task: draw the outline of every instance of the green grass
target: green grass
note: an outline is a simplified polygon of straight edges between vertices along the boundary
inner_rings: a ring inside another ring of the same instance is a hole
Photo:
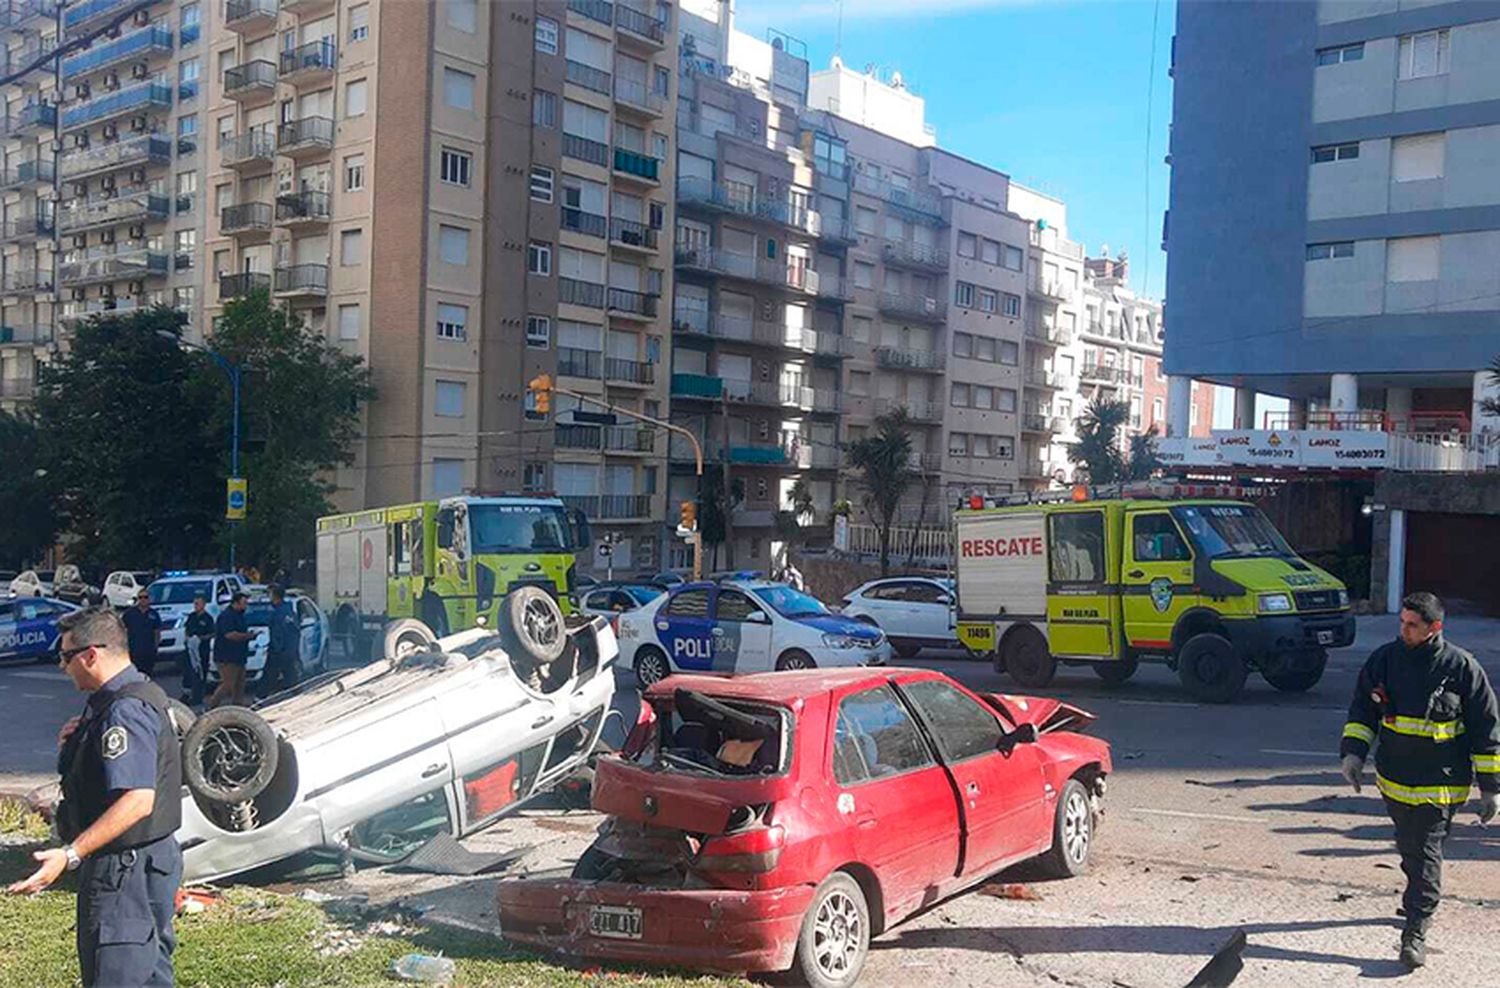
[[[439,930],[408,929],[397,935],[370,934],[365,924],[334,921],[319,905],[260,889],[229,889],[224,900],[204,912],[177,919],[176,978],[182,988],[337,988],[397,983],[388,973],[391,962],[407,952],[441,954],[457,962],[456,988],[581,988],[615,981],[658,988],[722,988],[747,984],[738,980],[625,970],[571,969],[513,950],[498,939]],[[0,985],[24,985],[40,988],[75,988],[79,977],[74,945],[74,894],[66,889],[23,898],[0,895]],[[0,855],[0,885],[28,873],[29,854],[10,848]],[[351,930],[360,938],[352,949],[339,953],[326,949]]]
[[[49,834],[49,827],[45,818],[40,814],[32,810],[24,801],[12,798],[0,797],[0,835],[17,836],[38,841],[45,840]]]

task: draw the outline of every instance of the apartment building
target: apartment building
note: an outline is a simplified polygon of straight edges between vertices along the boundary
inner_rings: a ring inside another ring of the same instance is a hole
[[[1500,427],[1480,406],[1496,389],[1483,370],[1500,349],[1500,187],[1494,180],[1500,134],[1500,9],[1489,3],[1321,0],[1315,3],[1179,5],[1172,71],[1175,78],[1167,289],[1172,325],[1166,356],[1175,398],[1196,378],[1238,388],[1236,426],[1246,428],[1255,391],[1292,398],[1291,426],[1307,425],[1310,405],[1319,424],[1366,425],[1406,431],[1478,433]],[[1185,403],[1173,401],[1171,415],[1177,432],[1187,426]],[[1233,278],[1235,305],[1224,305],[1226,277]]]

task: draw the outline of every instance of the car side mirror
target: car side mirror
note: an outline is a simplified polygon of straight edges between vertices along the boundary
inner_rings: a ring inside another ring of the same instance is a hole
[[[952,605],[953,600],[952,595],[944,594],[939,597],[938,602],[940,604],[946,606]]]
[[[762,624],[770,624],[771,622],[769,617],[765,612],[757,611],[748,615],[746,619],[747,623]]]
[[[217,597],[217,603],[222,606],[231,604],[231,596],[228,594],[222,594]]]

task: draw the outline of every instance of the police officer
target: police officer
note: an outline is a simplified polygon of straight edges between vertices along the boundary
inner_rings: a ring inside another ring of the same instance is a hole
[[[209,668],[211,644],[215,633],[215,623],[213,615],[206,610],[206,598],[200,594],[195,596],[192,611],[186,618],[183,629],[186,640],[186,655],[184,661],[184,682],[186,689],[182,700],[195,707],[203,702]]]
[[[35,852],[38,871],[7,889],[14,894],[37,892],[51,886],[65,870],[79,872],[75,935],[84,987],[172,986],[173,916],[183,860],[174,833],[180,824],[181,780],[179,744],[169,717],[167,695],[131,664],[123,621],[109,608],[90,608],[61,618],[60,664],[78,689],[89,694],[83,714],[68,721],[59,736],[63,800],[57,811],[58,831],[67,846]]]
[[[249,642],[256,635],[249,631],[246,614],[248,595],[237,591],[233,596],[229,607],[223,609],[216,620],[213,653],[220,675],[220,684],[206,703],[210,709],[225,703],[241,706],[246,705],[245,689]]]
[[[283,587],[274,584],[270,589],[271,607],[265,674],[266,688],[272,694],[296,686],[299,680],[300,650],[300,627],[294,604],[286,599]]]
[[[1367,661],[1359,676],[1341,741],[1342,775],[1359,792],[1364,761],[1377,739],[1376,782],[1393,822],[1407,884],[1403,900],[1405,921],[1400,950],[1401,962],[1412,970],[1425,964],[1425,938],[1440,898],[1443,849],[1454,815],[1467,799],[1473,782],[1479,790],[1478,821],[1488,823],[1500,809],[1500,707],[1483,669],[1469,653],[1447,642],[1442,634],[1444,607],[1435,595],[1423,592],[1410,594],[1402,601],[1399,638],[1378,648]]]

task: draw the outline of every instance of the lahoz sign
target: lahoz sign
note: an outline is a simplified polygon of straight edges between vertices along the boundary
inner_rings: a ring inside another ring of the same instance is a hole
[[[1337,469],[1380,469],[1389,465],[1391,435],[1383,432],[1348,430],[1215,430],[1210,438],[1166,438],[1158,442],[1158,457],[1167,466],[1220,466],[1224,465]]]

